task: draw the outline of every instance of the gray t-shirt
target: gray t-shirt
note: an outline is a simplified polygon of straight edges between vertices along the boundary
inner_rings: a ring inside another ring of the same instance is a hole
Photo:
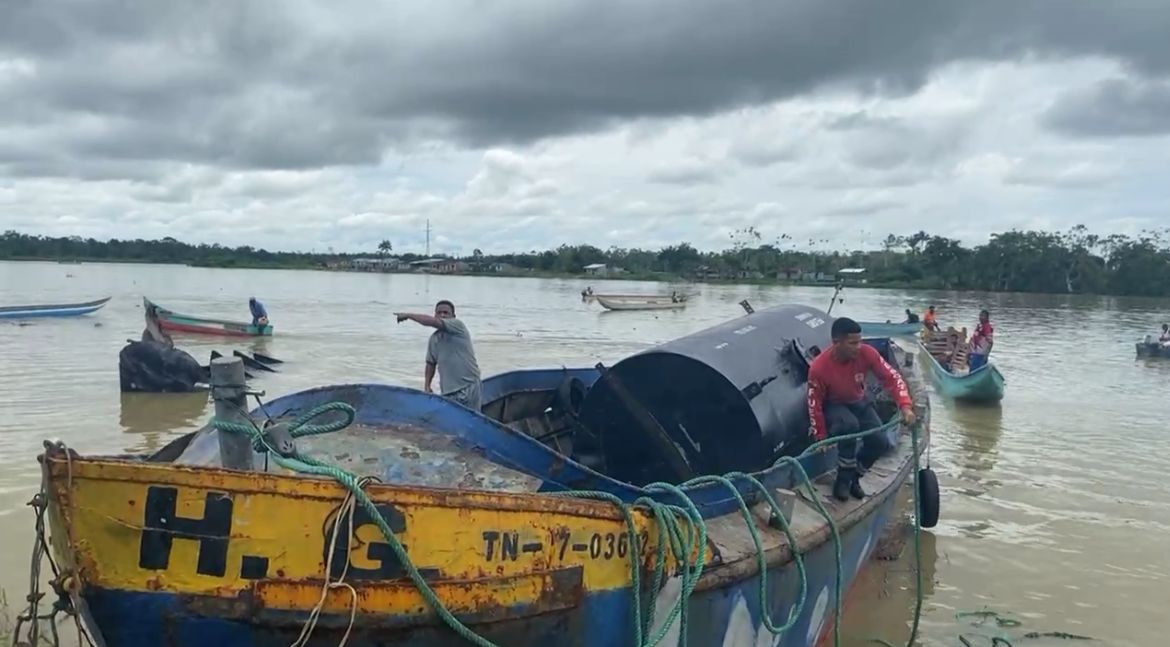
[[[480,373],[470,335],[465,324],[456,318],[440,319],[443,327],[435,331],[429,339],[426,362],[436,364],[439,375],[441,394],[447,395],[469,386],[477,386],[480,381]]]

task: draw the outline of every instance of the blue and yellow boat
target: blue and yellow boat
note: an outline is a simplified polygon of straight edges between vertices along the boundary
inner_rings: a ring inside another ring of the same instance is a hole
[[[281,397],[249,412],[256,426],[246,468],[225,469],[222,449],[237,430],[222,419],[147,456],[89,456],[52,443],[41,458],[52,551],[62,572],[59,587],[98,643],[110,647],[332,645],[540,645],[638,647],[659,636],[662,644],[734,645],[812,646],[829,631],[839,601],[894,517],[896,493],[909,480],[928,441],[929,401],[900,349],[887,339],[867,339],[906,375],[923,423],[914,434],[891,423],[879,430],[896,443],[861,479],[868,497],[839,503],[828,494],[836,452],[807,451],[803,389],[809,359],[828,344],[829,315],[805,306],[782,306],[746,316],[630,357],[610,367],[513,371],[484,380],[480,412],[409,388],[374,384],[325,386]],[[893,416],[893,403],[877,399],[881,413]]]

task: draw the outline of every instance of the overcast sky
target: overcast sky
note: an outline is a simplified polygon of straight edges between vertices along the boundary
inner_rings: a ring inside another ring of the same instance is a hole
[[[992,232],[1016,227],[1063,229],[1081,222],[1104,234],[1170,226],[1170,0],[629,0],[393,0],[188,2],[184,0],[0,0],[0,228],[54,235],[159,238],[295,249],[370,251],[385,237],[400,251],[422,251],[425,221],[432,220],[432,252],[509,251],[576,243],[652,248],[685,240],[705,249],[723,249],[732,230],[754,224],[768,241],[786,233],[798,241],[831,240],[831,247],[873,245],[887,234],[925,230],[979,244]]]

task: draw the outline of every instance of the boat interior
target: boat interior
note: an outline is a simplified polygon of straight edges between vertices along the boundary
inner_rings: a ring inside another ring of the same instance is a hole
[[[944,369],[953,374],[960,375],[967,373],[970,345],[968,341],[966,328],[957,329],[949,327],[944,331],[936,331],[924,330],[922,342],[924,347]]]
[[[360,477],[373,477],[388,484],[517,492],[545,492],[571,490],[601,490],[631,502],[648,492],[616,466],[635,459],[648,464],[683,461],[696,467],[695,476],[735,471],[719,468],[707,469],[675,443],[656,445],[631,441],[644,430],[630,429],[631,443],[599,442],[598,435],[581,420],[582,405],[603,374],[600,368],[512,371],[483,380],[483,405],[479,414],[439,396],[397,386],[364,384],[323,387],[284,396],[252,411],[251,418],[264,428],[289,422],[322,404],[340,401],[352,406],[356,415],[351,424],[340,431],[295,439],[297,452],[343,468]],[[208,426],[177,439],[144,460],[182,465],[216,467],[221,465],[219,431]],[[773,466],[780,456],[797,456],[808,444],[806,436],[783,445],[770,454],[752,457],[754,464],[744,472],[755,473],[767,487],[793,488],[796,479],[788,465]],[[833,453],[813,453],[799,460],[812,478],[832,470]],[[699,507],[735,505],[725,486],[697,496],[688,489],[688,494]],[[909,366],[909,356],[887,339],[866,339],[897,366]],[[894,417],[897,408],[871,376],[867,385],[883,419]],[[264,453],[253,453],[253,470],[290,474]],[[345,417],[342,412],[330,411],[311,422],[320,423]],[[748,483],[735,483],[741,494],[755,498]],[[660,423],[685,426],[689,421],[682,419]]]

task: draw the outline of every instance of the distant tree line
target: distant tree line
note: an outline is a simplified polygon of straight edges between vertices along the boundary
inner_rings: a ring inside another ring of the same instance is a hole
[[[878,251],[827,251],[815,248],[829,241],[797,242],[787,235],[766,244],[758,231],[751,227],[732,233],[729,248],[718,252],[701,252],[686,242],[654,250],[612,247],[604,250],[591,245],[565,245],[548,250],[487,256],[478,249],[462,259],[470,271],[504,267],[509,271],[568,275],[583,274],[587,265],[604,264],[610,269],[619,268],[626,276],[738,281],[801,281],[812,277],[831,278],[843,267],[865,267],[869,284],[921,288],[1058,293],[1170,296],[1170,231],[1145,231],[1137,236],[1097,236],[1081,225],[1062,233],[1014,230],[992,235],[986,244],[968,248],[956,240],[920,232],[904,236],[889,234]],[[102,260],[171,263],[223,267],[321,267],[363,255],[273,252],[248,246],[231,248],[218,245],[190,245],[168,237],[161,240],[106,240],[37,236],[8,231],[0,237],[0,259]],[[393,250],[390,241],[383,240],[373,253],[384,258]],[[413,253],[398,256],[406,262],[422,258]]]

